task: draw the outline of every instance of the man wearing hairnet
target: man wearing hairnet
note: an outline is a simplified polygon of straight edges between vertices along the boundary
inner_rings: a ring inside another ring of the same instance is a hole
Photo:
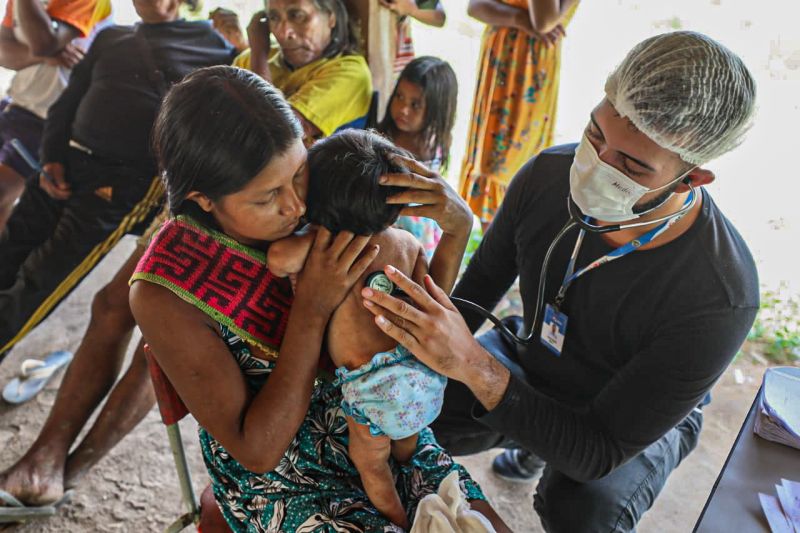
[[[635,47],[607,80],[604,99],[590,112],[581,142],[549,149],[530,160],[517,174],[495,219],[453,295],[491,310],[519,275],[525,316],[503,320],[510,332],[494,329],[476,339],[471,336],[484,322],[484,316],[449,298],[427,278],[423,289],[387,266],[387,275],[415,300],[414,308],[385,294],[363,289],[367,307],[375,314],[378,325],[430,367],[451,378],[446,391],[444,410],[432,427],[441,444],[455,454],[470,454],[498,446],[512,448],[495,459],[494,471],[513,479],[533,479],[543,467],[533,504],[547,532],[630,531],[651,506],[670,474],[696,446],[710,389],[733,358],[749,331],[759,306],[757,271],[746,244],[703,187],[715,178],[703,165],[736,146],[749,126],[755,103],[754,80],[738,56],[710,38],[693,32],[676,32],[649,38]]]

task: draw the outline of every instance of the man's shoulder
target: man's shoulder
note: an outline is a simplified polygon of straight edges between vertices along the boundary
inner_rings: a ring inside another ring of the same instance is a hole
[[[708,263],[719,283],[724,289],[732,305],[736,307],[745,307],[758,306],[759,290],[757,268],[748,245],[731,221],[727,218],[716,204],[708,192],[704,191],[704,203],[697,229],[697,238]]]
[[[542,200],[549,203],[553,197],[563,198],[568,190],[570,168],[574,159],[576,144],[572,143],[550,147],[533,157],[521,167],[513,179],[506,195],[506,202],[511,197],[516,208],[527,210],[529,202]]]

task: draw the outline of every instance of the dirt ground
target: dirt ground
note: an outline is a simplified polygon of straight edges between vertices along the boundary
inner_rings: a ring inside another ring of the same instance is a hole
[[[160,531],[182,512],[177,481],[164,429],[155,408],[139,426],[92,471],[78,488],[72,502],[55,517],[48,520],[7,528],[16,532],[123,532]],[[643,532],[688,532],[693,527],[757,390],[764,367],[743,357],[728,370],[715,388],[713,402],[706,410],[705,425],[698,448],[673,475],[652,510],[645,515],[639,529]],[[95,291],[104,285],[132,249],[134,241],[128,236],[63,304],[13,351],[0,367],[0,383],[5,384],[17,370],[21,361],[55,349],[76,349],[87,323],[89,304]],[[462,458],[463,463],[484,488],[491,501],[516,532],[542,531],[532,508],[533,486],[507,483],[493,476],[490,469],[491,458],[499,452],[494,450],[482,454]],[[18,458],[34,439],[54,400],[60,379],[55,379],[35,400],[16,408],[0,402],[0,469],[5,468]],[[196,436],[196,422],[186,419],[182,424],[183,437],[193,471],[195,487],[200,488],[207,484]],[[733,372],[738,369],[745,378],[737,385]]]

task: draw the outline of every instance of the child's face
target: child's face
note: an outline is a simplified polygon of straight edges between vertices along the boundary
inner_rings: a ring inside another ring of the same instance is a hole
[[[198,202],[202,208],[211,213],[225,233],[244,244],[255,244],[265,241],[269,242],[286,237],[294,231],[306,209],[305,202],[308,180],[306,161],[307,154],[302,142],[299,140],[284,153],[274,157],[243,189],[214,201]]]
[[[422,89],[419,85],[415,84],[403,79],[401,79],[398,83],[395,95],[391,103],[390,110],[391,116],[399,130],[406,133],[416,133],[421,132],[424,126],[425,110],[425,102]]]

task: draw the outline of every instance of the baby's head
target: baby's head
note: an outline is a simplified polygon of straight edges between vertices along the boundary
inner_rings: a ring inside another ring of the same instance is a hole
[[[373,131],[349,129],[316,142],[308,151],[309,180],[306,217],[309,222],[325,227],[332,232],[348,231],[360,235],[379,233],[394,223],[404,205],[386,203],[386,198],[400,192],[405,188],[379,185],[379,179],[383,174],[409,172],[406,168],[394,162],[391,156],[398,155],[410,157],[409,153],[395,146],[389,141]]]

